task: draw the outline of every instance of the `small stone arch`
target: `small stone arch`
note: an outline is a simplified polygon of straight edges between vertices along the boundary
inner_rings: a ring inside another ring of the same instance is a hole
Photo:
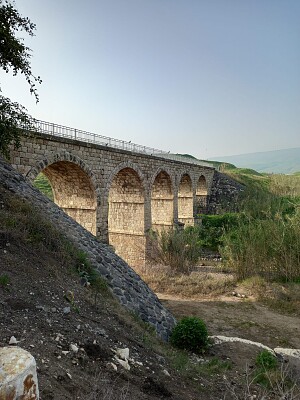
[[[146,192],[147,190],[146,178],[140,169],[135,163],[128,161],[119,164],[115,167],[109,176],[106,185],[106,189],[107,195],[108,195],[112,182],[114,178],[122,169],[129,168],[135,171],[136,173],[139,177],[142,183],[144,191]]]
[[[178,183],[178,221],[186,225],[194,225],[193,208],[194,210],[193,181],[189,173],[184,172],[179,176]]]
[[[199,178],[197,182],[196,191],[196,214],[203,214],[207,213],[207,201],[208,187],[206,177],[202,174]]]
[[[63,209],[67,214],[96,236],[97,205],[100,201],[100,192],[95,175],[86,163],[77,156],[67,152],[61,152],[40,161],[27,173],[26,178],[32,183],[37,176],[41,171],[47,177],[51,185],[55,203]]]
[[[117,254],[123,258],[130,265],[136,267],[144,265],[145,259],[145,188],[143,176],[134,164],[127,162],[120,165],[115,169],[108,182],[108,234],[109,242],[115,249]]]
[[[151,208],[152,228],[157,231],[168,229],[173,226],[174,214],[174,179],[172,182],[172,175],[164,169],[160,167],[153,176],[151,180]]]

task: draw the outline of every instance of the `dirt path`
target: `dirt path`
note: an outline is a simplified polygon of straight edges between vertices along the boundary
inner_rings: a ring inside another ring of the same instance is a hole
[[[252,300],[246,299],[228,298],[213,300],[204,299],[202,300],[187,300],[159,293],[157,295],[165,306],[178,318],[185,316],[197,316],[203,319],[206,323],[210,334],[215,335],[236,336],[259,342],[271,347],[281,347],[300,348],[300,317],[294,316],[287,316],[274,312]]]

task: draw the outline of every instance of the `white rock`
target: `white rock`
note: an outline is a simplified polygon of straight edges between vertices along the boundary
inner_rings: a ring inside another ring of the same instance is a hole
[[[63,356],[64,355],[67,355],[70,351],[62,351]]]
[[[109,362],[107,365],[112,367],[115,371],[117,371],[117,367],[116,364],[112,363],[114,362]]]
[[[296,349],[280,348],[278,347],[274,349],[274,351],[275,353],[280,355],[284,357],[291,357],[298,358],[300,361],[300,349]]]
[[[238,342],[246,344],[255,346],[266,350],[275,355],[275,352],[270,348],[260,343],[237,337],[229,337],[218,335],[214,335],[216,336],[212,336],[208,337],[211,338],[213,340],[215,344],[219,344],[229,342]]]
[[[66,372],[66,375],[70,378],[68,379],[72,380],[72,375],[68,372]]]
[[[166,376],[170,377],[170,376],[169,372],[165,369],[162,371]]]
[[[123,348],[125,349],[118,348],[116,351],[116,355],[120,358],[126,361],[127,360],[129,359],[129,348]]]
[[[15,336],[12,336],[9,341],[9,345],[14,345],[20,342],[21,341],[17,341]]]
[[[0,349],[0,399],[12,399],[12,400],[24,398],[25,399],[33,399],[38,400],[39,394],[35,360],[30,353],[18,347],[5,347]]]
[[[75,344],[70,344],[70,350],[74,352],[75,353],[76,353],[80,350],[79,349]]]
[[[130,370],[130,366],[127,359],[126,361],[125,359],[125,361],[115,356],[115,360],[125,369],[129,371]]]

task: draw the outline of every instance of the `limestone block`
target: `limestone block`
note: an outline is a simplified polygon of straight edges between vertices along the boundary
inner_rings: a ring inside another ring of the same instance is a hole
[[[19,399],[26,400],[39,400],[38,380],[37,382],[36,363],[34,357],[27,351],[18,347],[5,347],[0,349],[0,400],[15,400]]]

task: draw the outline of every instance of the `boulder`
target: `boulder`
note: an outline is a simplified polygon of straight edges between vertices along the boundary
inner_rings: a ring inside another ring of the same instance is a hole
[[[0,349],[0,399],[11,400],[21,399],[24,400],[39,400],[38,380],[37,382],[36,363],[34,357],[27,351],[19,347],[5,347]]]

